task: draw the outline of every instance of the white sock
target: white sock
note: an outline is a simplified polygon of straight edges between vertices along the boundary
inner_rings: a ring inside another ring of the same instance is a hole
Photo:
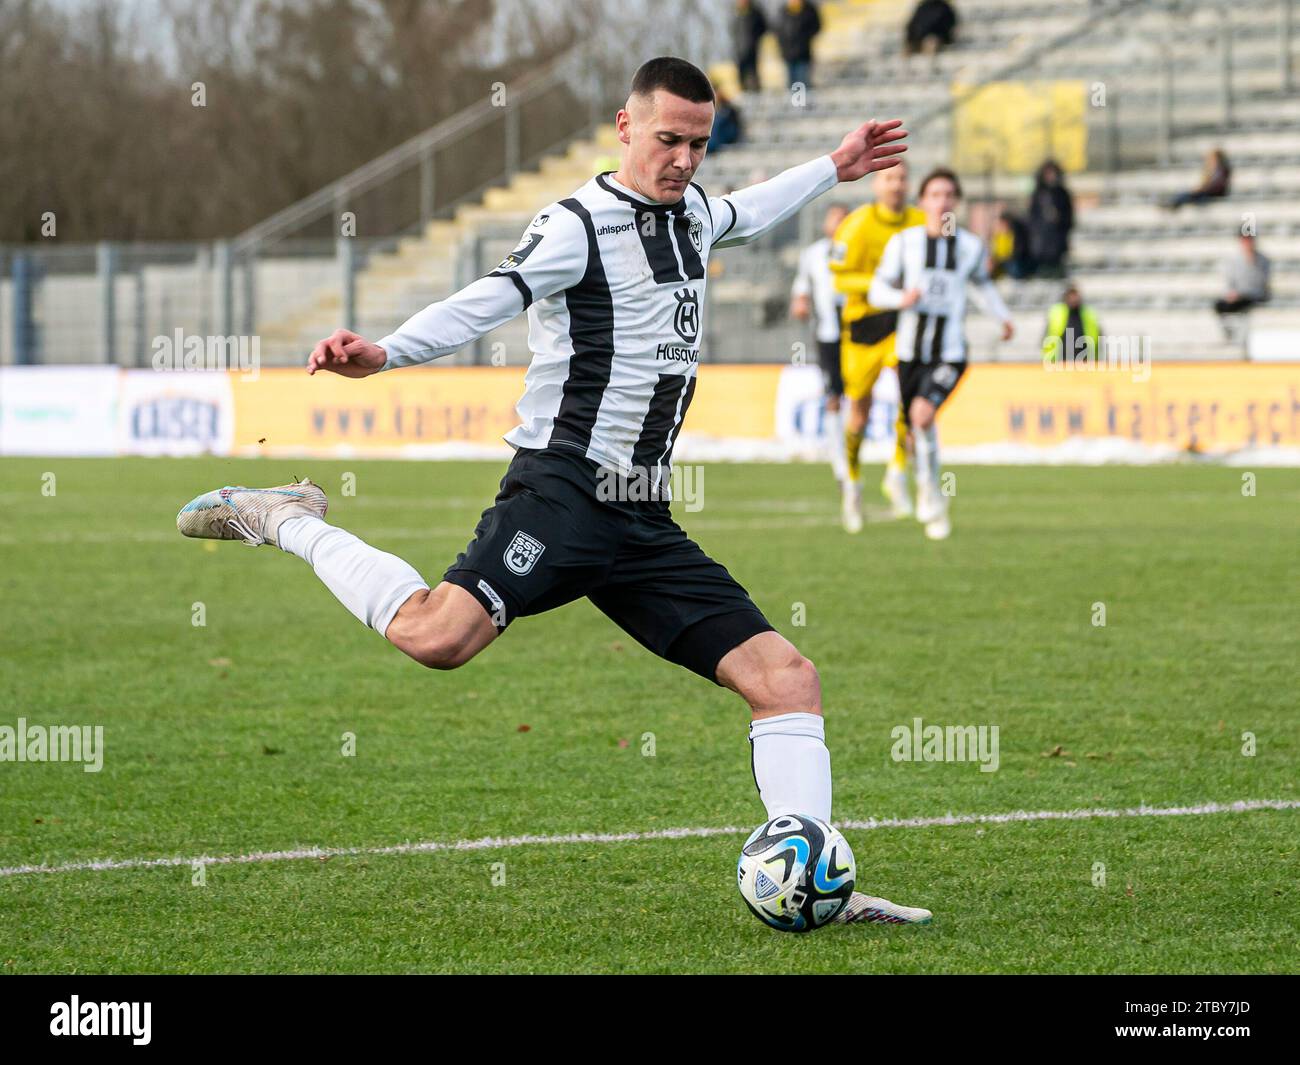
[[[848,481],[848,464],[844,440],[844,413],[842,405],[838,411],[827,410],[825,418],[825,433],[833,474],[842,485]]]
[[[750,727],[754,778],[770,819],[783,813],[806,814],[828,822],[831,814],[831,785],[830,756],[824,741],[824,722],[820,714],[797,712],[754,720]]]
[[[937,494],[938,490],[939,458],[936,426],[932,423],[926,430],[914,430],[915,471],[918,484]]]
[[[289,518],[280,525],[277,536],[280,548],[305,560],[335,597],[360,621],[383,635],[401,605],[415,592],[428,589],[428,585],[410,565],[396,556],[376,549],[352,534],[313,516]]]

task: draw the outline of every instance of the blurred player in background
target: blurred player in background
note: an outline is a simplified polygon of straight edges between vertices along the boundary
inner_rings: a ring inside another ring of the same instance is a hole
[[[843,427],[841,401],[844,389],[841,371],[841,316],[843,298],[836,288],[829,261],[832,238],[849,211],[843,204],[834,204],[827,208],[823,224],[823,237],[803,249],[792,288],[790,314],[799,321],[814,318],[818,357],[824,380],[826,421],[825,426],[832,469],[841,486],[846,483],[848,475],[842,442]]]
[[[830,263],[837,289],[845,296],[841,350],[844,393],[849,405],[845,418],[844,445],[848,475],[841,494],[844,529],[854,534],[862,529],[860,467],[860,453],[869,418],[872,390],[884,367],[896,365],[894,337],[898,312],[874,306],[868,295],[873,277],[887,241],[901,230],[925,222],[920,209],[906,205],[908,181],[905,163],[877,173],[872,183],[875,201],[852,211],[839,227],[832,243]],[[906,430],[901,413],[896,428],[895,452],[888,466],[882,488],[895,516],[910,516],[911,506],[906,477]]]
[[[931,539],[945,539],[951,532],[946,501],[939,484],[939,461],[935,420],[937,410],[954,390],[966,367],[967,349],[964,333],[967,283],[972,283],[983,309],[1001,321],[1003,342],[1013,337],[1011,315],[987,272],[987,250],[982,239],[954,222],[961,193],[958,176],[948,169],[935,169],[922,181],[918,199],[925,223],[904,230],[889,240],[869,290],[869,301],[876,307],[898,309],[897,349],[901,404],[913,437],[917,486],[916,516]]]

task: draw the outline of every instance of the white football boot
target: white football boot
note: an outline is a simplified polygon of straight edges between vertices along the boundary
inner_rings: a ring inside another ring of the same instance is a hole
[[[869,896],[855,891],[840,912],[832,919],[832,923],[857,923],[862,922],[900,924],[929,924],[932,920],[932,912],[926,909],[900,906],[882,898]]]
[[[951,522],[945,510],[942,515],[924,526],[924,532],[926,537],[931,540],[945,540],[951,535]]]
[[[863,527],[861,482],[847,480],[843,481],[842,499],[842,523],[846,532],[853,534],[860,533]]]
[[[890,516],[897,519],[908,518],[913,515],[914,509],[910,494],[907,473],[904,469],[888,468],[881,484],[881,491],[890,506]]]
[[[224,540],[242,540],[251,547],[269,543],[278,546],[277,533],[281,524],[289,518],[305,516],[324,517],[329,506],[323,490],[308,479],[298,483],[265,489],[227,486],[200,496],[185,505],[177,515],[177,529],[188,537]]]
[[[938,520],[944,515],[945,507],[943,498],[939,492],[938,485],[921,478],[917,478],[917,494],[915,510],[915,518],[925,526]]]

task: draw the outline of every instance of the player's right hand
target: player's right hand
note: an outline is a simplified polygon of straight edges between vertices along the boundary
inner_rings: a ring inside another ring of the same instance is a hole
[[[307,371],[310,375],[320,370],[327,370],[352,378],[362,378],[379,371],[387,361],[387,354],[383,348],[348,330],[338,329],[315,346],[307,362]]]
[[[904,309],[912,307],[921,299],[923,294],[920,288],[913,288],[906,291],[903,296],[900,306]]]

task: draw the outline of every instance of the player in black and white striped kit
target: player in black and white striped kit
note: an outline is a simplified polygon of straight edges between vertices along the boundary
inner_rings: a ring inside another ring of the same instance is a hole
[[[959,180],[951,170],[937,169],[926,176],[919,189],[918,204],[926,216],[926,223],[900,231],[888,240],[870,287],[869,300],[874,307],[900,309],[896,338],[901,404],[912,437],[917,487],[916,516],[930,539],[944,539],[952,532],[945,498],[940,490],[938,446],[935,419],[938,409],[952,393],[966,368],[967,346],[964,331],[967,285],[971,285],[985,311],[1001,320],[1004,342],[1014,335],[1010,313],[987,272],[987,252],[983,240],[953,222],[961,193]]]
[[[847,135],[835,151],[727,196],[710,197],[691,180],[703,159],[714,117],[714,92],[706,74],[684,60],[665,56],[643,64],[616,122],[623,149],[619,171],[599,175],[535,216],[515,249],[490,273],[417,314],[377,344],[341,329],[315,347],[307,367],[358,377],[424,362],[455,351],[527,309],[532,357],[518,411],[522,423],[505,438],[516,450],[493,505],[482,516],[473,539],[432,590],[408,563],[324,522],[325,494],[309,483],[269,489],[224,488],[196,498],[179,513],[177,526],[188,535],[273,544],[304,559],[352,613],[412,658],[432,668],[453,669],[478,654],[516,618],[536,614],[585,596],[648,649],[742,695],[751,707],[752,769],[770,818],[786,812],[831,817],[831,782],[817,671],[763,616],[743,588],[679,528],[668,511],[668,479],[673,445],[694,393],[709,255],[715,249],[752,240],[834,185],[894,165],[906,135],[898,121],[868,122]],[[903,923],[930,920],[930,912],[856,893],[837,919]]]

